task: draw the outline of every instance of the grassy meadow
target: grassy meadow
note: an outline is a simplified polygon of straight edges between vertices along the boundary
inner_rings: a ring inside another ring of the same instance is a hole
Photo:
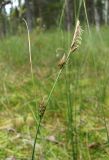
[[[68,65],[67,71],[64,69],[57,83],[46,110],[41,126],[36,145],[36,160],[72,160],[75,156],[74,160],[109,160],[109,82],[109,27],[102,27],[98,33],[92,26],[90,33],[83,26],[82,28],[84,31],[82,37],[82,43],[79,49],[73,54],[71,54]],[[36,129],[38,122],[37,118],[39,103],[43,98],[47,98],[54,82],[58,71],[59,71],[58,63],[63,54],[67,52],[72,40],[73,33],[68,33],[64,31],[54,30],[42,32],[34,30],[30,35],[31,41],[33,72],[33,77],[32,77],[29,58],[27,34],[26,33],[4,38],[0,40],[0,160],[8,160],[8,158],[14,157],[18,160],[30,160],[32,152],[34,138]],[[71,141],[71,136],[73,137]]]

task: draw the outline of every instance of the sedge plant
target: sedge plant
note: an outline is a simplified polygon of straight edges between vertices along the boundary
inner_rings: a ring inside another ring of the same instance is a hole
[[[62,58],[60,60],[58,64],[59,68],[59,72],[58,72],[55,80],[52,87],[50,92],[46,101],[44,99],[40,102],[39,107],[39,120],[38,125],[36,131],[34,142],[32,153],[31,160],[34,160],[35,158],[35,149],[36,143],[40,129],[41,123],[44,117],[45,113],[46,110],[49,103],[51,97],[55,88],[59,78],[63,70],[65,65],[67,65],[71,54],[75,52],[79,47],[81,43],[82,38],[81,37],[82,31],[79,20],[78,19],[76,25],[75,30],[72,41],[70,48],[67,54],[66,55],[64,54]]]

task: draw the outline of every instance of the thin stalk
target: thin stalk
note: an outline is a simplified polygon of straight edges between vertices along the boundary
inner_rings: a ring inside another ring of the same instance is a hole
[[[38,127],[37,128],[35,137],[34,142],[32,154],[32,156],[31,160],[34,160],[35,152],[36,145],[37,137],[40,129],[41,121],[41,117],[39,120]]]
[[[65,70],[66,68],[65,76],[66,74],[66,91],[67,105],[67,117],[68,123],[67,121],[68,125],[68,129],[67,136],[69,144],[68,142],[69,145],[70,143],[71,150],[68,151],[70,151],[70,155],[72,160],[75,160],[75,154],[74,147],[75,149],[74,144],[74,133],[73,129],[74,127],[73,114],[72,101],[71,97],[70,82],[70,67],[67,63]],[[69,44],[69,39],[70,41],[69,33],[68,31],[68,46]],[[69,46],[68,47],[69,49]]]
[[[77,15],[76,11],[77,7],[76,0],[74,0],[74,12],[75,24],[76,22]]]
[[[68,140],[71,140],[69,142],[71,146],[71,151],[72,155],[71,153],[71,159],[74,160],[75,159],[74,156],[75,158],[74,145],[74,134],[73,127],[74,129],[73,116],[73,111],[71,102],[71,98],[70,85],[70,80],[69,71],[69,67],[67,64],[66,69],[66,90],[67,96],[66,94],[67,98],[67,110],[68,124]]]
[[[90,33],[90,29],[88,17],[87,13],[86,4],[85,0],[83,0],[83,2],[85,13],[87,24],[89,33]]]
[[[86,157],[90,160],[91,160],[90,152],[88,146],[89,142],[88,144],[88,133],[86,133],[86,144],[87,156],[89,157]]]
[[[84,108],[83,95],[83,89],[84,88],[80,87],[80,90],[79,103],[80,101],[79,106],[79,119],[78,134],[78,141],[79,155],[81,160],[83,159],[82,150],[83,149],[82,146],[82,137],[81,139],[82,135],[82,128],[81,124],[82,120],[82,109]],[[82,70],[83,65],[84,67],[85,62],[84,61],[84,57],[81,63],[79,68],[80,68],[78,72],[79,72],[78,75],[79,75],[78,80],[78,84],[81,76]]]
[[[27,29],[28,37],[28,44],[29,54],[30,66],[32,78],[33,84],[34,82],[33,70],[32,57],[31,47],[30,34],[28,26],[27,22],[23,17],[23,20],[25,23]]]
[[[109,144],[109,136],[107,124],[105,116],[105,113],[103,105],[101,104],[102,115],[103,117],[104,124],[106,131],[107,139]],[[101,101],[102,99],[102,103],[105,103],[105,96],[107,95],[105,95],[107,83],[108,82],[108,78],[105,82],[104,86],[103,87]]]
[[[78,9],[76,18],[76,22],[78,18],[79,19],[81,7],[83,2],[83,0],[80,0]]]
[[[59,21],[59,25],[58,28],[60,29],[61,28],[62,20],[62,19],[64,15],[65,8],[66,4],[66,0],[65,0],[63,5],[60,17]]]
[[[74,143],[73,141],[74,145],[74,160],[77,160],[78,158],[78,154],[79,140],[78,141],[79,137],[78,139],[79,135],[77,127],[77,108],[75,104],[73,107],[73,125],[74,139]],[[75,94],[78,89],[79,80],[80,76],[80,68],[77,72],[75,80],[74,88]],[[76,95],[72,96],[75,98],[74,96]]]
[[[107,140],[109,144],[109,136],[107,124],[105,116],[105,114],[103,106],[101,104],[102,113],[104,124],[106,130]]]
[[[63,68],[62,66],[62,70],[61,68],[58,73],[54,83],[50,92],[47,99],[46,106],[48,105],[50,99],[55,88],[57,82],[62,72]]]
[[[29,28],[26,20],[23,18],[23,20],[25,24],[27,29],[28,41],[29,57],[30,67],[31,76],[34,90],[35,89],[36,91],[35,87],[36,89],[34,79],[33,69],[32,58],[31,46],[30,35],[30,33]],[[35,116],[36,117],[33,111],[32,111],[34,118]],[[36,98],[34,99],[36,100]],[[35,95],[35,97],[36,97],[36,96]],[[36,102],[37,102],[38,101],[36,101]],[[37,103],[36,104],[37,106]],[[36,119],[37,118],[35,118],[35,119]]]

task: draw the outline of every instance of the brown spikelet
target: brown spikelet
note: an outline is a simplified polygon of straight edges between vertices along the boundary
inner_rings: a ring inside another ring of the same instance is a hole
[[[46,104],[45,106],[44,98],[39,104],[39,114],[40,118],[42,118],[44,114],[46,109]]]
[[[66,55],[64,54],[62,58],[60,60],[58,64],[58,65],[60,69],[65,65],[66,61]]]
[[[81,39],[82,30],[80,25],[80,21],[78,19],[76,26],[73,38],[71,45],[70,52],[74,52],[81,44],[82,37]]]

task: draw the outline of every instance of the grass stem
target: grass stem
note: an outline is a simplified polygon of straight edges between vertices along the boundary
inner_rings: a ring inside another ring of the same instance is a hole
[[[39,120],[38,127],[37,128],[35,137],[34,142],[32,153],[32,157],[31,160],[34,160],[35,154],[36,143],[39,132],[41,123],[41,117]]]

